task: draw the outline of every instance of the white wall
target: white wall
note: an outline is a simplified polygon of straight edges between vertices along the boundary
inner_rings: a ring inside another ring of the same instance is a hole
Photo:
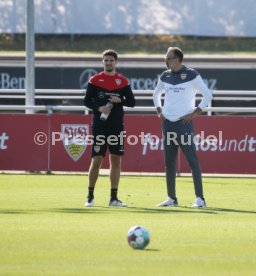
[[[256,0],[156,0],[34,0],[35,4],[35,29],[36,33],[81,34],[171,34],[205,36],[237,36],[256,37],[256,28],[255,24],[256,12]],[[24,33],[26,30],[26,0],[0,0],[0,33]]]

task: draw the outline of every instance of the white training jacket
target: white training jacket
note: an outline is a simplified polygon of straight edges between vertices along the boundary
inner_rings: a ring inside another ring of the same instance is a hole
[[[204,96],[198,106],[202,110],[207,106],[212,98],[212,94],[206,85],[197,71],[191,68],[187,67],[183,65],[180,71],[176,72],[172,72],[171,70],[167,70],[163,72],[159,79],[153,95],[153,99],[155,107],[162,107],[161,99],[161,95],[165,92],[164,103],[162,110],[162,113],[165,118],[173,122],[178,121],[181,117],[186,115],[194,111],[195,107],[195,97],[197,93],[201,93]]]

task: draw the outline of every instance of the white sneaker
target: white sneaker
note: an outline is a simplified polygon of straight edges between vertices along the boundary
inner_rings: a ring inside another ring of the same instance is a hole
[[[93,207],[94,205],[94,200],[89,201],[85,202],[84,206],[87,207]]]
[[[117,199],[118,200],[113,200],[109,202],[109,206],[123,207],[127,207],[127,204],[126,204],[121,201]]]
[[[178,202],[177,199],[173,199],[170,197],[168,197],[167,200],[166,200],[158,205],[156,206],[160,207],[164,207],[173,206],[177,207],[178,206]]]
[[[206,204],[205,200],[202,198],[201,197],[197,197],[194,204],[191,206],[194,208],[203,208],[207,207]]]

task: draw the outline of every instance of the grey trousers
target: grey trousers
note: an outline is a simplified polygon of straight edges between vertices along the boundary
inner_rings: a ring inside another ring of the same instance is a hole
[[[180,120],[175,122],[171,122],[166,119],[163,122],[162,126],[163,130],[164,144],[164,151],[166,171],[166,179],[168,196],[176,199],[176,163],[178,152],[179,147],[181,148],[187,160],[192,172],[194,184],[195,193],[197,197],[203,198],[203,191],[201,171],[199,163],[197,156],[196,149],[195,145],[193,141],[194,134],[194,130],[192,121],[186,124],[182,124]]]

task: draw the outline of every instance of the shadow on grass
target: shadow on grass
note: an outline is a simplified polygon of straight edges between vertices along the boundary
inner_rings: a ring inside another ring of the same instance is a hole
[[[153,251],[155,252],[160,251],[159,249],[153,249],[149,248],[147,249],[147,248],[143,250],[145,251],[150,251],[148,252]]]
[[[148,213],[152,214],[171,213],[183,213],[204,214],[208,214],[229,213],[233,213],[252,214],[256,215],[256,211],[248,210],[229,209],[225,208],[216,208],[212,207],[202,208],[195,208],[183,206],[176,207],[172,207],[154,208],[132,207],[125,208],[123,207],[116,207],[100,206],[96,206],[92,208],[64,208],[48,209],[49,212],[70,213],[103,213],[107,214],[107,213],[111,214],[113,212],[138,213]]]
[[[252,214],[256,215],[256,211],[246,210],[229,209],[225,208],[219,208],[211,207],[207,207],[207,210],[211,210],[215,212],[224,212],[239,213],[248,214]]]
[[[166,209],[160,208],[152,208],[132,207],[124,208],[116,207],[96,206],[92,208],[67,208],[33,209],[28,210],[8,209],[4,209],[0,210],[0,215],[3,214],[12,214],[16,215],[25,214],[48,213],[62,213],[69,214],[67,213],[74,214],[103,214],[101,213],[108,214],[112,214],[113,212],[136,213],[160,214],[161,213],[202,213],[215,214],[215,212],[206,210],[207,209],[195,210],[196,209],[187,210],[190,208],[186,208],[186,210],[182,210],[181,208],[174,207],[176,208],[170,208]]]
[[[234,213],[249,214],[256,215],[256,211],[248,210],[243,210],[223,208],[219,208],[209,207],[201,209],[201,208],[197,209],[190,207],[182,206],[178,207],[164,208],[148,208],[136,207],[120,208],[101,206],[96,206],[92,208],[59,208],[37,209],[24,210],[14,209],[0,209],[0,214],[5,215],[3,214],[10,215],[15,215],[43,213],[62,213],[69,214],[67,213],[74,214],[112,214],[113,212],[136,213],[155,214],[172,213],[176,213],[176,214],[180,213],[185,214],[185,213],[192,214],[190,213],[197,214],[208,214],[213,215],[211,214],[228,213]]]
[[[144,251],[149,252],[159,252],[160,250],[161,249],[151,248],[146,248],[144,249],[133,249],[134,251],[138,251],[139,252],[141,251],[146,252]]]
[[[134,207],[130,207],[126,209],[133,211],[131,212],[148,213],[152,213],[150,214],[157,213],[155,214],[164,213],[207,213],[214,214],[214,212],[206,210],[207,209],[194,209],[188,210],[185,208],[186,210],[183,209],[183,207],[173,207],[167,208],[169,207],[157,208],[150,208]]]
[[[103,213],[105,212],[100,209],[94,208],[58,208],[54,209],[33,209],[27,210],[9,209],[0,209],[0,215],[20,215],[24,214],[24,215],[28,214],[47,213],[87,213],[85,214],[93,213],[91,214],[99,213]]]
[[[105,213],[104,210],[102,210],[98,208],[92,207],[94,208],[88,207],[86,208],[60,208],[50,209],[46,209],[50,212],[63,213],[84,213],[89,214],[89,213],[93,214],[98,213]]]
[[[180,208],[170,208],[166,209],[158,208],[152,208],[132,207],[124,208],[116,207],[118,208],[113,207],[97,206],[99,207],[87,208],[67,208],[49,209],[49,211],[63,213],[103,213],[103,211],[106,215],[108,213],[110,214],[114,212],[136,213],[147,213],[151,214],[170,213],[202,213],[215,214],[215,212],[204,209],[183,210]]]
[[[199,210],[203,211],[203,214],[205,211],[216,214],[223,212],[224,213],[239,213],[248,214],[252,214],[256,215],[256,211],[246,210],[231,209],[225,208],[217,208],[213,207],[201,208],[185,207],[182,208],[193,210]]]
[[[10,210],[12,209],[8,210],[4,209],[2,210],[0,210],[0,214],[11,214],[15,215],[20,214],[30,214],[31,212],[32,211],[24,210]]]

